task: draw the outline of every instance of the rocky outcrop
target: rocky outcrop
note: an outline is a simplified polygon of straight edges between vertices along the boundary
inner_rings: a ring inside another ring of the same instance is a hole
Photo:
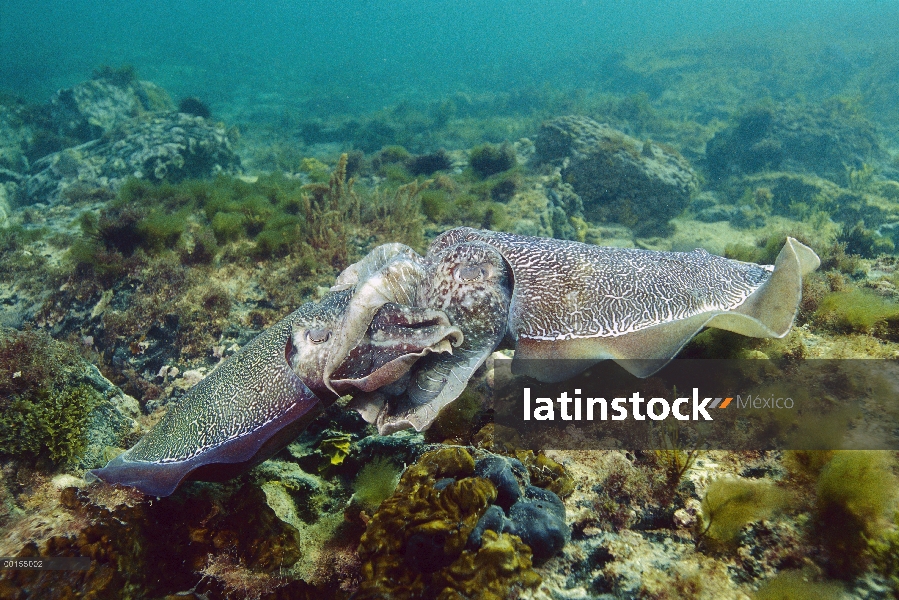
[[[125,69],[119,71],[108,69],[97,74],[94,78],[67,89],[59,90],[50,102],[49,113],[53,128],[58,136],[84,142],[96,139],[123,122],[145,113],[171,111],[175,108],[167,93],[160,87],[150,82],[137,80],[133,73]]]
[[[721,180],[736,175],[756,173],[763,171],[797,171],[814,174],[842,184],[851,168],[858,168],[881,157],[883,152],[874,126],[845,103],[832,102],[823,106],[812,107],[783,104],[777,107],[766,107],[749,110],[734,123],[718,133],[708,142],[706,151],[708,172],[713,180]]]
[[[640,141],[608,126],[583,116],[566,116],[553,119],[542,125],[536,144],[536,156],[539,161],[560,163],[563,180],[570,184],[583,201],[585,216],[592,221],[617,223],[633,228],[638,235],[662,233],[668,229],[668,221],[682,212],[687,206],[691,196],[698,188],[698,179],[688,162],[673,149],[650,141]]]
[[[240,158],[235,154],[224,126],[196,116],[178,113],[134,118],[123,122],[100,139],[48,155],[36,162],[25,185],[24,204],[32,204],[40,202],[53,203],[90,194],[96,189],[116,189],[129,177],[157,182],[177,182],[187,178],[198,178],[212,176],[218,173],[240,173]]]

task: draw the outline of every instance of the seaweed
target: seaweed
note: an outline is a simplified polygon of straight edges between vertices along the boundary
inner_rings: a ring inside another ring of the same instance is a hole
[[[899,340],[899,305],[880,296],[871,290],[855,288],[845,291],[837,291],[826,294],[819,302],[813,317],[818,324],[840,333],[854,333],[871,334],[887,340]]]
[[[179,103],[177,111],[181,113],[189,114],[207,119],[211,118],[212,114],[208,105],[198,98],[194,96],[190,96],[182,99]]]
[[[473,476],[475,468],[474,460],[464,448],[446,447],[425,454],[404,472],[395,493],[384,501],[371,519],[360,543],[359,554],[362,564],[362,580],[355,598],[477,597],[492,600],[508,597],[516,591],[535,588],[542,579],[531,567],[530,549],[515,536],[484,530],[480,549],[466,549],[470,534],[496,497],[496,489],[489,480]]]
[[[888,452],[849,450],[835,452],[832,458],[821,470],[816,486],[815,510],[816,516],[814,527],[816,536],[828,553],[828,570],[831,575],[840,578],[850,578],[863,572],[871,562],[871,556],[867,540],[876,536],[885,522],[896,496],[896,479],[892,472],[894,461]]]
[[[393,494],[397,486],[402,469],[391,460],[383,457],[375,457],[360,468],[353,483],[354,499],[361,504],[364,510],[373,511],[387,498]]]
[[[749,523],[767,518],[786,506],[786,498],[785,493],[770,482],[739,479],[716,479],[709,484],[702,502],[702,518],[699,522],[698,541],[722,544],[726,546],[735,543],[743,527]]]
[[[515,153],[511,146],[507,143],[499,146],[489,143],[474,147],[469,154],[469,162],[472,170],[479,178],[486,178],[513,168],[517,163]]]
[[[754,596],[754,600],[839,600],[844,597],[842,584],[832,582],[818,582],[812,581],[800,571],[784,571],[763,583]]]
[[[54,340],[44,332],[32,330],[18,331],[0,331],[0,456],[31,460],[47,459],[54,464],[64,464],[73,459],[86,448],[85,433],[90,412],[102,398],[96,390],[81,381],[84,367],[77,353],[67,345]]]

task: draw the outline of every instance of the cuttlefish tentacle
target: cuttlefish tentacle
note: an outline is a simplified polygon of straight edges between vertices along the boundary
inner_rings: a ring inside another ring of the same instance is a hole
[[[595,360],[612,359],[642,378],[662,367],[704,326],[716,327],[755,337],[783,337],[790,330],[800,301],[803,276],[820,265],[814,251],[790,237],[772,267],[724,259],[701,250],[685,253],[598,247],[581,243],[459,228],[436,237],[424,259],[403,244],[384,244],[340,274],[332,292],[318,303],[308,303],[263,333],[188,392],[138,444],[92,474],[105,481],[133,486],[148,494],[168,495],[184,480],[226,478],[260,462],[287,444],[314,415],[342,393],[359,390],[351,405],[384,433],[407,427],[425,430],[444,407],[458,397],[477,368],[506,336],[516,345],[513,371],[547,381],[564,380]]]
[[[376,314],[366,332],[363,340],[351,349],[344,360],[331,375],[330,385],[340,393],[372,392],[394,383],[406,375],[419,359],[433,353],[443,353],[452,354],[454,346],[462,345],[464,338],[461,329],[450,324],[450,320],[444,312],[432,309],[387,303]]]
[[[351,289],[329,294],[318,303],[308,303],[265,331],[187,392],[180,402],[172,406],[155,427],[133,447],[90,475],[106,482],[132,486],[149,495],[168,496],[185,480],[220,480],[230,478],[264,461],[292,441],[306,425],[337,397],[322,376],[334,355],[332,344],[354,299]],[[416,359],[433,351],[443,351],[454,342],[461,342],[461,334],[441,311],[414,309],[389,303],[381,306],[372,318],[375,329],[390,327],[392,338],[382,339],[366,334],[355,351],[365,354],[367,346],[376,359],[355,372],[362,381],[368,377],[384,383],[407,372]],[[297,337],[296,331],[308,333]]]
[[[405,394],[389,398],[384,409],[378,412],[376,419],[379,433],[384,434],[411,427],[419,431],[424,429],[434,420],[441,409],[453,401],[462,393],[473,374],[485,361],[506,335],[506,318],[509,309],[511,290],[508,268],[499,252],[487,245],[475,242],[456,244],[428,257],[427,276],[419,292],[418,303],[444,312],[454,324],[461,328],[465,341],[451,353],[433,354],[422,359],[413,367],[408,387]]]
[[[331,391],[337,393],[331,382],[334,373],[350,352],[362,342],[376,312],[384,305],[390,303],[414,307],[416,295],[426,275],[426,270],[421,257],[411,249],[401,244],[386,244],[378,247],[361,261],[347,268],[338,278],[339,284],[334,287],[352,293],[338,327],[334,330],[330,353],[321,375],[325,384]],[[294,336],[309,334],[297,329]],[[456,342],[461,342],[458,335],[453,337]]]

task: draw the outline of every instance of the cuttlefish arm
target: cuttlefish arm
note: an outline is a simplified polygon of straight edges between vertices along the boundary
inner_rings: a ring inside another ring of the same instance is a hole
[[[376,313],[386,304],[410,307],[415,307],[416,295],[426,276],[424,260],[410,248],[401,244],[386,244],[376,248],[360,261],[350,266],[340,274],[332,290],[345,291],[352,294],[339,324],[334,330],[329,357],[322,366],[322,379],[331,391],[338,393],[331,382],[341,376],[334,373],[354,349],[364,344],[368,329]],[[461,337],[455,337],[454,343],[461,343]]]
[[[611,358],[639,377],[647,377],[669,362],[703,327],[715,327],[754,337],[783,337],[790,331],[801,298],[802,276],[818,268],[820,260],[811,249],[790,237],[772,267],[726,259],[700,250],[689,252],[663,252],[595,246],[581,243],[462,228],[436,238],[429,252],[465,241],[486,243],[497,250],[510,267],[514,283],[507,330],[516,344],[513,372],[548,381],[562,381],[594,362]]]
[[[419,431],[427,428],[443,408],[458,398],[475,372],[485,361],[506,335],[506,322],[510,304],[511,284],[507,266],[498,252],[486,244],[462,242],[435,253],[429,253],[427,260],[427,275],[419,289],[418,303],[445,313],[453,324],[461,330],[465,341],[450,353],[432,354],[414,364],[405,392],[387,397],[373,419],[382,435],[411,427]]]

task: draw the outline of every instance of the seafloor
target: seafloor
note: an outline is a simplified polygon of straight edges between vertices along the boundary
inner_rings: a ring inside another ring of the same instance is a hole
[[[164,500],[84,480],[84,474],[134,444],[198,380],[273,322],[326,291],[340,271],[382,242],[403,242],[422,252],[436,234],[459,225],[658,251],[704,249],[739,260],[770,264],[789,234],[810,246],[821,256],[821,268],[806,277],[796,326],[784,340],[751,339],[709,330],[683,350],[693,358],[767,358],[783,368],[812,359],[882,359],[886,370],[899,355],[899,116],[896,72],[864,52],[818,46],[801,56],[729,41],[726,52],[713,44],[613,56],[602,68],[597,90],[530,88],[507,93],[462,92],[437,100],[411,97],[367,115],[277,116],[283,108],[223,103],[212,111],[201,97],[173,101],[166,91],[128,68],[99,68],[93,77],[37,105],[5,94],[0,105],[0,556],[88,556],[89,571],[0,571],[0,599],[327,598],[759,598],[894,598],[899,591],[899,525],[896,454],[888,451],[694,451],[682,447],[532,452],[497,443],[484,402],[494,377],[491,362],[429,430],[380,436],[353,412],[334,406],[275,458],[226,483],[190,483]],[[469,535],[497,497],[514,457],[532,484],[564,500],[564,545],[519,526],[519,535],[483,531],[480,548],[467,545]],[[817,393],[864,395],[882,383],[846,377]],[[896,415],[896,390],[878,388],[883,411]],[[483,464],[501,465],[486,480]]]

